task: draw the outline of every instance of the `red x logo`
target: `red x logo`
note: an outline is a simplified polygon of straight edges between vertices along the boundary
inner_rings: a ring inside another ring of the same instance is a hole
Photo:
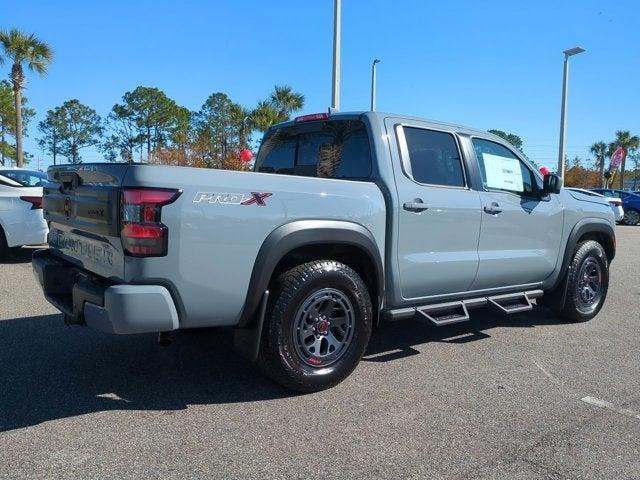
[[[259,206],[266,206],[264,199],[271,196],[273,194],[271,193],[267,193],[251,192],[251,198],[248,199],[241,202],[241,205],[247,205],[256,204]]]

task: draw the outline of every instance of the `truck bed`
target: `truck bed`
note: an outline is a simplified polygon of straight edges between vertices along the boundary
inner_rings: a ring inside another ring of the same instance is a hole
[[[268,235],[280,226],[294,221],[329,220],[351,221],[365,227],[375,239],[384,239],[385,205],[382,194],[375,183],[271,174],[135,164],[102,164],[54,167],[49,170],[51,183],[44,189],[45,216],[51,223],[50,245],[53,255],[72,263],[81,269],[113,282],[143,285],[163,285],[174,298],[180,320],[180,328],[228,325],[235,325],[240,317],[258,252]],[[167,253],[163,256],[143,258],[128,255],[124,252],[120,234],[122,227],[122,191],[130,188],[151,188],[176,189],[181,193],[174,202],[161,208],[161,222],[168,230]],[[384,251],[384,245],[378,244],[379,251]]]

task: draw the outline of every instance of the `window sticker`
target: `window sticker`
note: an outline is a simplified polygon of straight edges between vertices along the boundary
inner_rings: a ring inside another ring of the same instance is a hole
[[[486,153],[482,153],[483,157],[486,177],[486,187],[492,188],[520,192],[524,191],[520,161],[516,159]]]

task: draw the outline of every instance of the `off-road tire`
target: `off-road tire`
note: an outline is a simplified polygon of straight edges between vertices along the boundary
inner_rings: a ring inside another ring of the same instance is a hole
[[[578,244],[568,271],[567,287],[564,305],[556,310],[559,315],[566,319],[576,322],[586,321],[596,316],[604,304],[608,292],[609,276],[609,263],[605,252],[601,244],[593,240],[587,240]],[[598,294],[593,303],[586,303],[581,296],[581,289],[580,282],[584,272],[583,268],[590,266],[599,269],[600,279]]]
[[[372,306],[369,293],[362,279],[353,269],[339,262],[331,260],[319,260],[299,265],[287,271],[272,281],[270,287],[271,297],[265,320],[258,359],[258,365],[265,374],[288,389],[299,392],[308,393],[318,391],[332,387],[344,380],[356,367],[365,351],[371,334],[373,319]],[[344,353],[330,365],[319,367],[310,366],[304,359],[295,343],[296,324],[300,307],[308,298],[323,289],[333,289],[343,294],[353,308],[353,328],[351,340],[344,348]]]

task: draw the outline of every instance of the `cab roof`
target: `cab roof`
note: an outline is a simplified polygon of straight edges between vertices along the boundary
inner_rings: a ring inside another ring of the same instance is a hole
[[[366,116],[370,118],[374,117],[382,124],[386,118],[395,118],[400,120],[415,121],[419,121],[429,127],[436,129],[455,131],[462,134],[483,136],[482,137],[494,139],[503,144],[505,140],[491,133],[458,124],[411,116],[387,112],[371,111],[351,111],[349,112],[337,112],[328,114],[328,118],[311,118],[305,121],[331,120],[338,120],[357,119]],[[271,128],[278,128],[290,126],[300,123],[296,119],[302,118],[299,116],[291,120],[275,125]],[[321,114],[311,114],[309,115],[304,115],[301,117],[313,117]],[[321,112],[325,114],[328,112]]]

